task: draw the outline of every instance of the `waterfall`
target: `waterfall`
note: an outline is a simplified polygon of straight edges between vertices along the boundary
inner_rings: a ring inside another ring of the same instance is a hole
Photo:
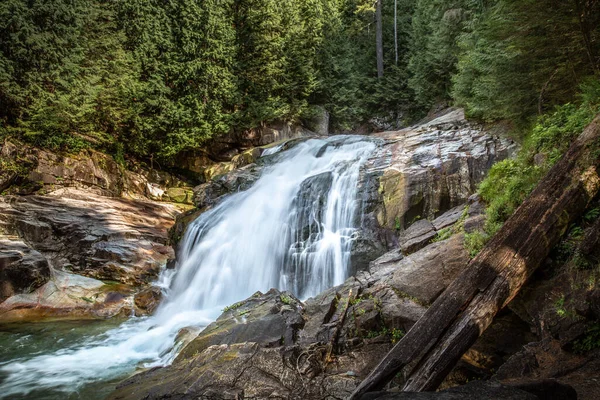
[[[325,289],[343,282],[348,276],[351,245],[359,227],[360,202],[358,191],[361,168],[375,149],[376,141],[367,138],[354,136],[337,136],[324,139],[312,139],[302,142],[283,152],[277,147],[266,157],[272,161],[261,172],[261,176],[251,188],[231,195],[212,209],[204,213],[189,226],[180,246],[176,271],[162,286],[168,287],[166,297],[153,317],[134,319],[100,336],[63,350],[23,360],[15,360],[0,366],[0,371],[8,376],[0,384],[0,397],[29,393],[34,389],[46,388],[57,391],[73,391],[89,382],[113,379],[129,373],[140,363],[149,366],[169,364],[175,356],[174,340],[180,329],[190,326],[205,326],[218,317],[224,307],[248,297],[257,291],[266,291],[273,287],[291,291],[300,298],[314,296]]]

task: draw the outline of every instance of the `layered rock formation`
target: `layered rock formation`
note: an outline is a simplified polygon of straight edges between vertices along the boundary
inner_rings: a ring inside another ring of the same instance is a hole
[[[465,121],[463,110],[454,110],[426,124],[394,132],[386,132],[375,135],[388,141],[376,158],[385,161],[380,182],[380,192],[382,196],[382,203],[376,215],[381,226],[403,230],[415,221],[424,218],[433,219],[449,209],[465,202],[493,164],[514,154],[518,147],[510,140],[487,134],[483,128]]]
[[[33,317],[49,316],[74,317],[115,315],[126,305],[131,311],[133,288],[149,284],[157,278],[160,269],[174,254],[168,243],[167,235],[178,209],[172,205],[156,203],[146,200],[130,200],[101,196],[78,189],[60,189],[46,196],[5,196],[0,199],[0,273],[2,277],[2,303],[0,307],[0,320],[10,320]],[[139,312],[143,312],[147,309],[142,305]]]

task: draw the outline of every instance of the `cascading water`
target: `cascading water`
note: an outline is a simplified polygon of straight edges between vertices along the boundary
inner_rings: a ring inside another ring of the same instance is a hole
[[[217,317],[225,306],[244,299],[258,291],[265,291],[273,287],[292,292],[302,299],[312,296],[327,288],[341,283],[347,278],[351,246],[358,227],[360,204],[357,194],[361,168],[376,147],[375,141],[355,136],[338,136],[333,138],[307,140],[284,152],[278,152],[281,147],[269,152],[274,162],[263,170],[261,176],[250,189],[230,196],[213,209],[205,213],[190,225],[181,244],[177,271],[174,277],[164,275],[161,285],[168,288],[165,299],[153,317],[133,319],[117,328],[62,350],[7,362],[0,365],[0,371],[5,377],[0,386],[0,396],[12,397],[46,389],[46,393],[78,390],[82,386],[94,381],[115,379],[133,371],[140,362],[147,366],[169,364],[179,350],[174,347],[175,337],[181,328],[192,326],[205,326]]]

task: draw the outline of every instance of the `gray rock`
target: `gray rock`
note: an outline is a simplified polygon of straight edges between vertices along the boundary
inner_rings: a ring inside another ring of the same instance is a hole
[[[436,235],[436,231],[433,224],[427,220],[419,220],[413,224],[407,229],[401,233],[399,240],[400,248],[403,254],[407,255],[421,249],[431,242],[431,241]]]
[[[449,227],[453,225],[460,219],[463,214],[466,205],[460,205],[444,213],[433,221],[432,224],[436,231],[439,231],[445,228]]]
[[[47,260],[42,254],[28,246],[23,242],[14,238],[15,240],[0,237],[0,302],[16,294],[23,293],[28,293],[44,285],[50,278],[51,274],[51,270]]]
[[[380,190],[383,200],[378,209],[377,215],[381,226],[391,229],[398,228],[403,231],[413,220],[426,218],[433,219],[439,214],[465,203],[491,166],[497,161],[510,157],[515,154],[517,147],[512,141],[488,134],[482,127],[470,123],[465,120],[462,110],[451,110],[436,120],[421,126],[416,126],[399,131],[378,133],[374,135],[386,140],[386,145],[379,150],[376,157],[386,162],[376,168],[382,172]]]
[[[296,342],[299,329],[303,327],[305,322],[302,316],[303,304],[291,294],[273,289],[265,294],[258,292],[250,298],[230,306],[216,321],[205,328],[198,337],[189,343],[178,356],[176,361],[183,360],[201,352],[211,346],[216,345],[252,342],[268,347],[291,346]]]
[[[469,260],[468,254],[464,248],[462,235],[456,235],[447,240],[434,243],[392,265],[388,263],[381,266],[376,264],[371,266],[372,273],[377,275],[379,267],[385,270],[393,267],[394,272],[383,281],[404,296],[414,298],[423,304],[431,304],[467,265]]]

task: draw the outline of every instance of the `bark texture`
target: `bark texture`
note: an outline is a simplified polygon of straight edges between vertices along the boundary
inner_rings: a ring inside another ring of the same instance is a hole
[[[380,390],[406,367],[405,374],[408,378],[403,391],[422,391],[435,390],[456,363],[491,323],[495,315],[512,300],[564,233],[571,222],[581,215],[600,188],[600,180],[598,176],[600,139],[600,116],[597,116],[570,148],[563,158],[549,172],[527,199],[461,275],[451,284],[407,334],[386,356],[382,361],[354,392],[349,399],[359,399],[364,393]]]
[[[382,78],[384,73],[383,50],[383,36],[382,29],[383,31],[382,10],[382,0],[377,0],[376,7],[376,44],[377,66],[378,78]]]

